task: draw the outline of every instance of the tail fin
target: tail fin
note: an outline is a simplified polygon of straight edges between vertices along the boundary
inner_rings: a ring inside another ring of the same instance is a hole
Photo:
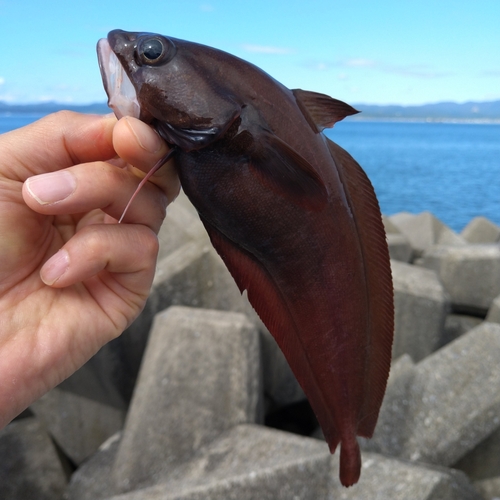
[[[359,445],[354,435],[350,441],[341,441],[340,460],[340,480],[343,486],[348,487],[353,485],[358,482],[361,470],[361,455]]]

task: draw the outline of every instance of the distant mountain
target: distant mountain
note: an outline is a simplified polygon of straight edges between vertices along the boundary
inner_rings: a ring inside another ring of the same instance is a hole
[[[361,104],[353,105],[353,107],[362,112],[355,118],[363,119],[370,118],[374,119],[379,118],[403,119],[440,120],[446,119],[455,120],[500,120],[500,100],[495,101],[483,102],[474,102],[472,101],[460,104],[452,102],[444,102],[414,106],[386,105],[373,105]]]
[[[12,104],[0,101],[0,113],[15,113],[38,114],[46,114],[62,110],[62,109],[86,113],[90,113],[105,114],[111,112],[106,103],[95,103],[83,105],[71,104],[52,102],[47,102],[32,104]]]
[[[448,120],[500,120],[500,100],[485,102],[468,102],[460,104],[452,102],[443,102],[416,106],[384,105],[354,104],[353,106],[362,113],[352,118],[359,119],[387,119]],[[110,110],[105,103],[96,103],[84,105],[68,104],[53,102],[47,102],[36,104],[11,104],[0,101],[0,113],[29,113],[46,114],[64,109],[87,113],[97,113],[102,114],[109,113]]]

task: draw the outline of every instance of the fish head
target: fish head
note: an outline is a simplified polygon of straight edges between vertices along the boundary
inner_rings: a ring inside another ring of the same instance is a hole
[[[123,116],[133,116],[153,125],[164,139],[171,145],[175,145],[186,151],[200,149],[222,137],[241,112],[242,106],[238,99],[217,75],[219,62],[213,48],[152,33],[130,32],[115,30],[109,33],[107,39],[102,39],[98,42],[97,49],[100,69],[109,104],[119,119]]]

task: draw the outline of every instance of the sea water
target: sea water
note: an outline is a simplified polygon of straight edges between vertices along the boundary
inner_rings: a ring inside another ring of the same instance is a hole
[[[4,133],[26,125],[35,121],[44,116],[43,114],[13,113],[0,113],[0,133]]]
[[[500,124],[441,123],[351,120],[347,119],[326,130],[326,135],[348,151],[362,166],[373,183],[383,213],[389,215],[403,211],[414,213],[429,211],[456,231],[460,231],[474,216],[483,215],[500,226]],[[0,133],[20,127],[38,119],[42,115],[12,114],[0,116]]]
[[[459,231],[475,216],[481,215],[500,225],[500,124],[440,123],[415,122],[351,121],[347,120],[326,131],[327,135],[350,153],[362,166],[373,183],[383,213],[389,215],[403,211],[414,213],[429,211],[450,227]]]

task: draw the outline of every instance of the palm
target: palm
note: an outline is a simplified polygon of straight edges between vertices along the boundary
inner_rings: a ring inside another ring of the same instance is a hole
[[[64,362],[75,366],[85,361],[90,351],[95,352],[100,346],[102,340],[97,341],[96,336],[103,332],[109,332],[108,340],[125,328],[123,299],[112,292],[118,285],[117,276],[103,270],[98,275],[65,288],[54,288],[46,286],[40,278],[40,269],[44,262],[68,241],[89,217],[82,218],[64,215],[48,216],[35,213],[23,203],[14,200],[2,203],[2,207],[10,216],[3,229],[6,245],[2,245],[0,259],[4,272],[10,274],[1,283],[0,317],[13,319],[11,325],[4,321],[2,331],[17,334],[20,320],[23,328],[37,341],[31,344],[35,351],[50,336],[57,336],[60,350],[65,350]],[[136,315],[145,295],[136,298],[137,309],[126,314]],[[85,342],[85,349],[80,348],[80,339]],[[95,223],[98,214],[94,210],[93,217]],[[130,291],[130,296],[137,295],[135,291]],[[71,350],[66,349],[71,341]]]
[[[31,401],[72,373],[104,344],[121,333],[138,314],[145,303],[154,274],[157,245],[155,233],[159,228],[166,206],[165,193],[149,182],[127,216],[127,224],[116,224],[116,220],[137,180],[129,170],[96,160],[109,158],[115,153],[111,141],[112,124],[103,125],[94,118],[77,118],[83,122],[83,139],[72,149],[58,154],[59,163],[51,157],[42,158],[36,149],[31,156],[25,153],[23,158],[0,156],[0,316],[0,377],[7,383],[0,390],[0,427]],[[41,205],[27,193],[26,179],[37,174],[57,171],[67,168],[77,180],[78,189],[72,197],[59,203]],[[54,282],[45,283],[48,269],[61,248],[68,257],[68,269]],[[11,135],[12,145],[4,150],[19,151],[22,147],[14,147],[17,135]],[[66,149],[67,136],[63,142]],[[138,155],[147,156],[139,150]]]

